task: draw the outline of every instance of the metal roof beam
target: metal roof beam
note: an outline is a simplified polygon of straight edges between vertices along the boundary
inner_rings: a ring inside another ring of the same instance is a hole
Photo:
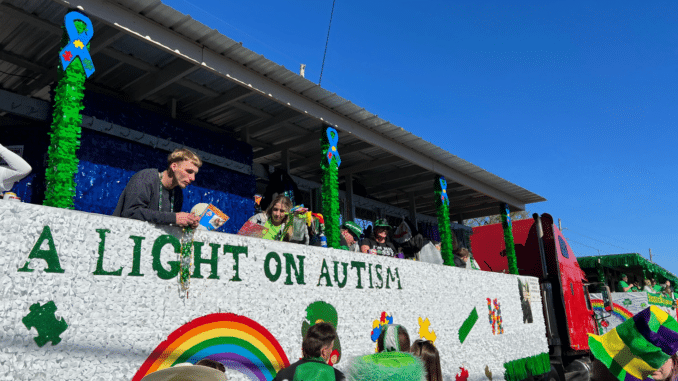
[[[195,105],[184,110],[183,111],[195,118],[200,118],[213,111],[245,97],[251,94],[251,90],[241,86],[237,86],[231,89],[230,89],[223,94],[217,97]]]
[[[267,149],[264,149],[259,151],[253,152],[254,159],[256,159],[277,153],[283,150],[294,148],[305,144],[312,140],[313,138],[317,137],[318,133],[311,133],[287,142],[275,145]]]
[[[25,58],[3,50],[1,50],[5,48],[0,46],[0,60],[19,66],[24,69],[37,73],[41,74],[46,72],[50,69],[36,64]]]
[[[444,176],[451,182],[456,182],[507,203],[519,210],[523,210],[525,202],[506,192],[442,163],[425,152],[405,146],[399,142],[361,125],[352,119],[339,114],[325,106],[315,102],[280,84],[273,81],[229,58],[198,44],[194,41],[156,22],[114,3],[94,0],[54,0],[68,7],[79,7],[88,14],[129,33],[135,37],[166,52],[182,57],[244,86],[251,87],[264,96],[296,110],[309,115],[352,135],[360,140],[367,141],[405,160],[430,171]]]
[[[394,156],[390,156],[385,158],[374,160],[370,162],[364,163],[359,164],[339,170],[339,176],[343,176],[349,174],[360,172],[380,167],[399,162],[404,160],[400,157]]]
[[[354,152],[358,152],[364,149],[374,147],[370,144],[365,142],[359,142],[344,146],[340,146],[338,150],[340,155],[347,155]],[[306,157],[295,161],[290,163],[290,168],[293,169],[298,168],[302,168],[308,166],[312,164],[317,165],[317,161],[318,155],[313,157]]]
[[[249,126],[249,135],[255,137],[264,134],[267,130],[300,115],[298,111],[291,109],[286,109],[286,110],[270,118],[260,121],[253,125]]]
[[[134,101],[139,101],[144,99],[156,92],[176,82],[185,76],[199,69],[199,66],[180,58],[176,58],[158,71],[150,74],[142,81],[130,87],[127,92]]]

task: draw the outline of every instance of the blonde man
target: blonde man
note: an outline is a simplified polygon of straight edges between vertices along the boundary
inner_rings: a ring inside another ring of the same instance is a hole
[[[192,214],[181,212],[183,201],[183,194],[182,190],[193,182],[198,171],[202,164],[201,159],[193,152],[184,148],[173,151],[168,157],[168,168],[161,172],[156,169],[145,169],[132,176],[120,197],[113,215],[116,216],[135,219],[158,224],[175,224],[179,226],[197,227],[199,222],[198,217]]]

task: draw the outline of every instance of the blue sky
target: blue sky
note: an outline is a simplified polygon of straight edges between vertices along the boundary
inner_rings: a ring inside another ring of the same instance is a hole
[[[638,252],[647,257],[650,247],[656,263],[677,275],[678,223],[677,161],[678,127],[678,2],[631,2],[621,1],[482,2],[440,1],[375,1],[336,0],[322,82],[322,86],[468,161],[548,199],[545,203],[528,205],[529,212],[548,213],[561,220],[571,247],[579,256],[609,253]],[[332,0],[298,1],[162,0],[169,5],[297,73],[301,63],[306,64],[306,78],[318,82],[332,6]]]

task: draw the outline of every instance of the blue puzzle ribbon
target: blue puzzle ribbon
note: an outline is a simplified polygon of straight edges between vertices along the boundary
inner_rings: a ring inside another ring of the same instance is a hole
[[[338,140],[338,134],[335,128],[328,127],[326,132],[330,147],[328,149],[327,156],[328,162],[330,165],[333,157],[337,160],[337,166],[339,167],[341,163],[341,159],[337,150]]]
[[[87,49],[87,45],[93,36],[93,27],[89,18],[78,12],[73,11],[65,15],[64,22],[65,28],[69,38],[69,42],[61,51],[59,55],[61,60],[62,66],[64,71],[73,62],[76,57],[79,57],[87,77],[88,77],[95,71],[91,56]],[[78,33],[75,23],[76,19],[86,24],[86,30],[82,33]]]
[[[449,199],[446,191],[447,185],[447,183],[444,177],[442,176],[441,175],[439,179],[441,190],[441,201],[445,203],[449,203]]]

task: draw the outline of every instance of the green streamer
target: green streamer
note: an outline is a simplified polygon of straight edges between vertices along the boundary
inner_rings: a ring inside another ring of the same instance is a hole
[[[541,354],[508,362],[504,364],[505,369],[505,373],[504,377],[506,381],[519,381],[524,380],[530,376],[538,376],[546,373],[550,371],[550,358],[548,353],[541,353]]]
[[[439,233],[441,241],[441,254],[444,265],[454,266],[453,241],[449,213],[449,200],[446,196],[446,191],[441,183],[446,183],[443,176],[436,175],[434,182],[434,188],[436,203],[436,208]]]
[[[74,177],[78,169],[78,161],[76,153],[80,145],[81,127],[82,117],[80,112],[84,107],[82,101],[84,97],[85,72],[79,57],[75,57],[69,67],[64,71],[59,60],[57,69],[58,73],[58,82],[55,92],[54,99],[53,118],[49,134],[51,139],[48,149],[48,155],[45,178],[46,186],[44,205],[69,209],[74,209],[74,199],[76,188]],[[70,42],[65,27],[60,46],[60,50]],[[85,30],[86,24],[76,20],[75,25],[80,34]],[[90,44],[86,47],[89,51]]]
[[[512,224],[510,219],[508,205],[505,203],[501,203],[501,214],[502,224],[504,232],[504,236],[506,249],[506,254],[508,262],[509,269],[509,273],[518,275],[518,269],[513,236],[512,231]]]
[[[320,140],[322,153],[321,165],[322,177],[322,202],[325,231],[328,247],[336,248],[340,248],[340,217],[338,176],[338,162],[334,156],[329,163],[327,159],[327,154],[330,147],[330,143],[327,136],[327,126],[322,129],[322,135]]]

